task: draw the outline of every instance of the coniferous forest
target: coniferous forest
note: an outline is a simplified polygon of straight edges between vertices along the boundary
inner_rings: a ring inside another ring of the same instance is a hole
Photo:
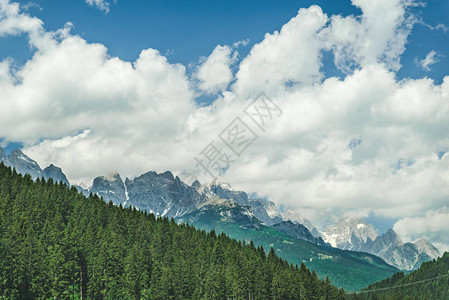
[[[365,289],[358,295],[353,295],[347,298],[352,299],[389,300],[389,299],[398,300],[416,300],[439,299],[449,299],[449,254],[447,251],[444,255],[436,260],[423,263],[418,270],[406,275],[402,272],[396,274],[382,281],[371,285]]]
[[[179,225],[166,218],[157,218],[153,215],[130,208],[117,207],[95,196],[85,197],[66,185],[40,179],[33,181],[29,175],[23,176],[0,164],[0,299],[236,299],[345,299],[344,291],[332,286],[328,279],[321,280],[303,264],[299,268],[277,257],[273,250],[266,253],[262,247],[234,240],[222,234],[198,230],[186,224]]]

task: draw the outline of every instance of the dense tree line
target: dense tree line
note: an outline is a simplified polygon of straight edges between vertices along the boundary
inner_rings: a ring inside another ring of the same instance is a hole
[[[411,273],[406,275],[402,272],[396,274],[382,281],[371,285],[364,290],[365,292],[358,295],[350,297],[350,299],[370,299],[374,300],[393,299],[403,299],[407,300],[416,299],[449,299],[449,254],[447,251],[443,256],[435,260],[423,263],[419,269]]]
[[[263,248],[231,239],[225,235],[198,230],[187,224],[178,225],[173,221],[131,208],[117,207],[93,195],[87,198],[63,184],[39,179],[34,182],[29,175],[23,176],[0,164],[0,299],[236,299],[344,299],[344,291],[333,287],[328,279],[320,280],[316,273],[309,271],[303,263],[299,268],[276,256],[273,249],[266,254]]]

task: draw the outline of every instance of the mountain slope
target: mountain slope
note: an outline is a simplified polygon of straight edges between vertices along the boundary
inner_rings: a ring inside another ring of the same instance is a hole
[[[27,156],[20,150],[16,149],[11,152],[6,158],[5,165],[10,166],[15,168],[18,173],[23,174],[30,174],[32,178],[42,177],[42,170],[36,161],[33,160]]]
[[[366,286],[367,282],[373,282],[392,275],[398,270],[377,257],[366,253],[346,251],[325,246],[319,246],[299,239],[293,238],[263,224],[255,217],[250,207],[243,207],[229,201],[223,200],[209,203],[190,213],[178,218],[178,222],[186,222],[200,228],[208,230],[214,229],[218,232],[223,232],[236,239],[248,241],[252,240],[256,244],[268,249],[272,246],[278,255],[292,263],[299,264],[303,262],[310,268],[315,271],[321,276],[328,276],[335,285],[343,287],[347,290],[354,291]]]
[[[70,184],[64,173],[63,173],[61,168],[57,167],[52,164],[51,164],[43,170],[42,171],[42,176],[47,180],[51,177],[53,181],[58,182],[62,182],[68,186],[70,186]]]
[[[294,223],[291,221],[284,221],[271,226],[271,227],[288,236],[295,238],[304,240],[314,244],[321,245],[325,246],[326,245],[330,246],[330,244],[325,243],[323,239],[320,237],[314,237],[307,228],[303,225],[298,223]]]
[[[207,233],[186,225],[179,225],[167,218],[156,218],[151,214],[107,204],[96,195],[88,198],[77,192],[76,188],[39,180],[34,182],[29,175],[23,177],[0,164],[0,289],[0,298],[9,299],[227,299],[344,299],[344,292],[333,287],[328,281],[320,280],[303,265],[299,269],[280,259],[271,251],[266,255],[263,248],[233,240],[221,234]]]
[[[396,274],[392,277],[371,285],[358,294],[351,297],[349,299],[409,299],[425,300],[430,299],[449,299],[449,254],[447,251],[442,257],[432,261],[425,262],[415,271],[407,275],[401,272]]]

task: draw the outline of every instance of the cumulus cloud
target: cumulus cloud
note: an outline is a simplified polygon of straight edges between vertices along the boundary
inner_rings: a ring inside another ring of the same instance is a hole
[[[391,218],[425,218],[425,211],[435,211],[444,206],[449,196],[449,156],[442,151],[449,148],[447,129],[449,125],[449,76],[438,84],[427,78],[396,81],[396,74],[411,25],[407,10],[408,2],[392,1],[378,2],[354,0],[353,4],[361,8],[363,15],[358,17],[327,16],[318,6],[302,9],[278,31],[267,33],[261,42],[253,46],[248,55],[237,64],[231,47],[218,45],[209,57],[202,62],[194,76],[189,78],[183,65],[169,63],[165,56],[154,49],[143,50],[136,61],[130,62],[109,55],[105,45],[90,43],[72,33],[70,25],[54,33],[45,31],[40,20],[22,13],[17,5],[1,0],[0,31],[5,35],[27,33],[36,50],[35,55],[18,70],[13,69],[9,60],[0,62],[0,136],[9,141],[26,143],[24,151],[44,166],[53,163],[63,168],[72,182],[89,184],[94,177],[115,170],[126,176],[135,176],[149,170],[200,171],[193,158],[212,141],[227,151],[218,136],[232,120],[239,116],[258,134],[258,139],[233,162],[224,177],[236,188],[258,193],[276,202],[296,208],[320,227],[339,215],[376,215]],[[250,100],[263,90],[283,111],[283,115],[272,122],[262,131],[243,113]],[[323,51],[333,51],[337,67],[349,70],[344,78],[325,78],[321,72]],[[206,93],[220,93],[210,106],[200,107],[195,104],[195,83]],[[230,67],[233,63],[237,70],[234,77]],[[432,237],[431,230],[421,233]]]
[[[110,9],[110,6],[111,2],[106,0],[85,0],[87,4],[91,5],[89,6],[94,6],[101,10],[102,11],[106,12],[104,13],[109,13]],[[116,2],[116,0],[113,1]]]
[[[332,16],[329,26],[320,33],[324,40],[325,45],[325,49],[333,51],[335,65],[347,73],[358,67],[362,67],[381,62],[385,63],[388,68],[397,71],[400,67],[400,56],[404,51],[408,36],[415,20],[407,11],[408,7],[412,5],[413,1],[392,0],[371,1],[367,0],[352,0],[353,5],[361,9],[363,13],[359,18],[352,15],[345,17],[338,15]]]
[[[431,50],[426,56],[424,59],[420,60],[416,59],[416,57],[414,61],[416,65],[425,71],[430,71],[430,66],[438,62],[439,62],[439,58],[441,55],[436,52],[437,51]]]
[[[199,82],[199,88],[203,91],[209,94],[213,94],[225,90],[233,79],[233,74],[231,70],[231,66],[236,60],[236,52],[232,53],[232,49],[228,46],[222,46],[218,45],[213,51],[209,57],[202,59],[202,63],[199,65],[195,75]]]
[[[394,224],[394,230],[399,234],[405,237],[406,239],[411,240],[424,236],[428,236],[442,251],[449,251],[449,237],[447,233],[449,226],[449,210],[446,206],[437,210],[427,211],[423,217],[415,217],[403,218]]]
[[[271,95],[284,90],[286,84],[310,84],[318,82],[322,77],[320,71],[321,63],[320,59],[321,43],[317,37],[317,33],[326,23],[327,17],[319,6],[312,6],[307,9],[300,9],[296,17],[293,18],[278,31],[271,34],[266,34],[263,41],[258,44],[254,45],[247,57],[246,56],[240,64],[239,69],[236,75],[236,82],[231,89],[240,97],[256,96],[262,89],[267,93]]]
[[[20,5],[17,3],[9,3],[9,0],[0,0],[0,37],[8,35],[18,35],[24,33],[28,33],[30,36],[30,42],[31,42],[43,34],[43,22],[39,19],[35,17],[32,17],[29,15],[20,11]]]

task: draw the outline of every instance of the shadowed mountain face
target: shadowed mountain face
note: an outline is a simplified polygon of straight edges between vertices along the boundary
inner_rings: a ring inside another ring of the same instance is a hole
[[[314,244],[326,246],[330,246],[330,244],[324,242],[324,240],[320,237],[316,237],[311,234],[311,233],[304,225],[300,224],[294,223],[291,221],[283,221],[283,222],[273,225],[272,227],[280,232],[281,232],[291,237],[304,240],[310,242]]]
[[[94,179],[92,187],[90,191],[91,192],[99,196],[108,201],[113,201],[114,205],[118,205],[122,204],[126,205],[127,198],[125,185],[119,174],[115,172],[111,172],[108,176],[104,176],[98,177]]]
[[[145,210],[159,216],[177,217],[190,212],[196,208],[200,203],[204,202],[204,196],[197,192],[195,188],[184,183],[177,177],[175,178],[172,173],[168,172],[158,174],[155,172],[148,172],[132,180],[126,178],[125,185],[127,189],[129,201],[125,204],[134,206],[141,210]]]
[[[410,243],[404,243],[392,228],[385,233],[379,236],[372,226],[361,219],[352,219],[346,218],[341,220],[335,225],[328,226],[322,234],[324,241],[328,242],[334,247],[355,251],[360,251],[370,253],[380,257],[390,264],[402,270],[413,270],[418,268],[423,262],[437,258],[440,252],[430,243],[427,240],[423,239]]]
[[[47,180],[51,177],[53,181],[58,182],[62,182],[67,185],[69,186],[70,185],[64,173],[63,173],[61,168],[57,167],[52,164],[49,165],[51,166],[46,167],[42,172],[43,177]]]

